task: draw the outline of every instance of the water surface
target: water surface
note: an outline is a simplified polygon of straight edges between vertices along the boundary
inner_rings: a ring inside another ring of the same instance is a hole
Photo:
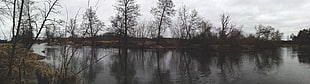
[[[59,69],[59,66],[63,61],[62,57],[67,56],[74,56],[69,66],[72,73],[76,73],[81,71],[80,75],[85,84],[310,84],[310,48],[299,48],[285,47],[277,49],[256,50],[248,52],[234,51],[211,52],[207,50],[189,49],[158,50],[154,49],[129,49],[127,54],[124,50],[100,48],[92,48],[88,46],[79,47],[69,46],[48,46],[45,44],[37,44],[33,46],[34,52],[48,57],[42,61],[46,63],[52,68]]]

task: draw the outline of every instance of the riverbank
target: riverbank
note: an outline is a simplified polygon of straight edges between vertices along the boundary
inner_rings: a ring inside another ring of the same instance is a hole
[[[156,39],[138,38],[132,38],[128,40],[128,44],[127,47],[130,48],[144,48],[155,49],[153,48],[165,49],[184,48],[200,48],[209,46],[206,44],[216,44],[216,42],[207,41],[203,41],[193,40],[195,41],[190,40],[176,39],[168,38]],[[59,38],[57,39],[55,39],[46,41],[42,41],[40,42],[45,42],[49,44],[50,45],[69,45],[84,46],[88,46],[92,45],[92,42],[90,40],[86,39],[80,39],[82,38],[77,39]],[[113,40],[102,39],[98,39],[95,41],[95,45],[98,47],[115,48],[124,47],[124,42],[120,42],[119,40],[111,39]]]
[[[191,84],[187,81],[206,83],[212,81],[216,81],[211,83],[235,83],[236,80],[238,83],[259,84],[257,83],[275,84],[279,83],[282,84],[286,82],[294,84],[299,83],[303,84],[308,82],[305,77],[309,76],[308,72],[310,67],[304,67],[309,65],[309,54],[308,49],[304,49],[288,47],[283,47],[275,49],[254,49],[250,51],[235,51],[231,50],[227,51],[214,51],[194,49],[162,49],[158,50],[152,49],[129,49],[127,55],[118,53],[118,49],[114,49],[97,47],[93,48],[94,52],[91,51],[93,47],[85,46],[81,46],[77,52],[79,52],[78,58],[73,60],[72,66],[80,67],[90,62],[91,60],[85,57],[96,57],[100,58],[106,56],[104,59],[88,68],[84,71],[82,71],[80,77],[83,79],[84,83],[103,84],[117,84],[121,81],[122,83],[147,84],[160,84],[161,80],[163,80],[162,84],[177,83]],[[49,56],[58,57],[50,60],[61,60],[60,50],[48,50],[47,53],[57,53],[55,54],[49,54]],[[214,78],[216,79],[204,80],[183,79],[184,77],[188,77],[189,74],[196,79],[203,79]],[[42,44],[35,47],[56,48],[61,48],[58,46],[47,46],[46,44]],[[225,80],[227,77],[237,79],[233,81],[229,81]],[[243,77],[248,75],[254,75],[251,77]],[[128,82],[123,82],[127,79],[124,77],[128,77]],[[184,73],[184,71],[190,71],[190,73]],[[295,80],[296,79],[303,79],[303,81]],[[40,50],[36,50],[36,52],[41,52]],[[274,70],[280,71],[275,73]],[[285,76],[290,73],[289,77]],[[158,75],[162,75],[160,79]],[[69,68],[72,69],[77,70],[74,68]],[[215,73],[213,75],[209,73]],[[272,78],[276,76],[276,79]],[[292,82],[291,79],[295,79]],[[96,53],[98,54],[91,54]]]
[[[8,76],[8,70],[9,60],[8,62],[9,53],[11,50],[11,44],[7,43],[0,43],[0,55],[1,53],[0,60],[0,84],[15,84],[19,83],[26,84],[51,84],[56,83],[55,81],[59,82],[59,76],[61,76],[61,73],[45,65],[41,62],[38,60],[45,59],[45,57],[34,53],[31,51],[22,47],[22,45],[18,45],[16,48],[16,51],[13,60],[12,71],[12,75]],[[69,84],[74,84],[75,82],[70,80],[71,83]],[[67,78],[77,78],[74,76],[70,77]]]
[[[158,39],[138,38],[130,38],[128,41],[128,45],[125,46],[132,49],[198,49],[205,49],[216,50],[220,50],[233,49],[231,50],[240,49],[264,49],[277,48],[282,46],[284,45],[280,42],[256,40],[250,40],[230,41],[209,40],[194,40],[196,39],[190,40],[183,39],[165,38]],[[92,42],[88,39],[76,38],[78,39],[61,38],[57,38],[59,39],[54,39],[50,40],[42,41],[47,43],[50,45],[67,45],[86,46],[91,46]],[[95,42],[95,46],[97,47],[112,48],[121,48],[125,47],[123,42],[118,41],[120,40],[114,39],[101,39],[97,38]]]

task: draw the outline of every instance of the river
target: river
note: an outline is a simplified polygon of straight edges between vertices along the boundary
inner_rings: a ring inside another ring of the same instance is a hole
[[[276,49],[267,49],[242,52],[244,51],[225,51],[219,52],[195,49],[167,49],[163,50],[149,49],[128,49],[128,53],[124,53],[125,50],[120,50],[113,48],[92,48],[88,46],[79,47],[71,46],[49,46],[46,44],[35,44],[32,48],[34,52],[47,57],[46,59],[40,61],[44,62],[49,66],[56,69],[59,69],[59,64],[63,62],[63,57],[66,56],[72,57],[69,68],[71,73],[77,73],[81,71],[79,74],[84,84],[310,84],[310,48],[303,48],[283,47]]]

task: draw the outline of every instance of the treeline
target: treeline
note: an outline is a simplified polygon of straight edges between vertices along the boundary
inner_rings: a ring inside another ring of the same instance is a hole
[[[56,20],[52,22],[55,22],[45,26],[46,30],[45,37],[49,40],[55,38],[84,38],[90,40],[92,44],[96,43],[98,36],[103,38],[106,36],[111,35],[118,39],[121,45],[125,46],[128,45],[128,38],[138,38],[157,39],[157,43],[161,38],[170,37],[177,39],[197,41],[201,42],[210,43],[214,43],[234,45],[248,44],[259,45],[259,47],[266,45],[266,47],[275,46],[276,42],[280,41],[283,34],[271,26],[265,25],[260,24],[252,28],[256,28],[256,33],[252,34],[247,34],[243,31],[243,27],[232,23],[231,20],[232,19],[230,15],[224,13],[218,16],[221,23],[220,27],[215,27],[212,23],[201,16],[197,10],[188,7],[184,5],[179,8],[175,8],[175,6],[172,0],[159,0],[156,6],[151,8],[150,12],[153,16],[153,19],[141,21],[138,17],[141,17],[140,10],[140,5],[134,0],[117,0],[116,4],[113,5],[117,15],[111,16],[110,21],[111,25],[105,25],[106,22],[101,21],[97,16],[96,11],[101,9],[96,9],[92,6],[89,6],[83,14],[81,23],[76,19],[80,18],[78,14],[67,22],[63,20]],[[171,36],[165,36],[168,32]],[[27,35],[31,37],[31,34]]]
[[[243,27],[231,22],[231,16],[224,13],[219,15],[220,25],[219,27],[215,26],[209,21],[199,14],[199,12],[184,5],[179,8],[176,8],[172,0],[159,0],[156,6],[149,10],[153,16],[152,19],[142,21],[138,19],[142,16],[140,12],[140,5],[134,0],[115,0],[117,1],[114,7],[116,14],[110,18],[111,25],[104,25],[109,22],[105,22],[101,21],[96,13],[96,11],[101,9],[94,6],[89,5],[85,12],[80,17],[78,13],[72,18],[67,21],[65,20],[55,18],[51,18],[48,16],[60,14],[60,11],[56,9],[61,6],[58,0],[53,1],[51,0],[44,1],[20,0],[14,0],[10,1],[1,1],[7,8],[1,10],[9,12],[9,13],[2,15],[13,21],[11,43],[23,43],[28,49],[42,36],[49,41],[53,41],[57,38],[82,39],[88,40],[95,45],[99,37],[103,38],[108,35],[111,35],[118,39],[120,44],[124,46],[128,45],[129,38],[135,38],[156,39],[157,43],[163,38],[171,37],[175,39],[179,39],[186,40],[186,42],[193,41],[200,41],[198,44],[211,43],[235,45],[235,46],[243,44],[256,44],[261,46],[267,44],[276,44],[275,42],[280,41],[283,34],[271,26],[261,24],[254,27],[256,29],[256,33],[252,34],[247,34],[243,31]],[[38,8],[36,3],[49,4],[43,9]],[[166,34],[170,34],[170,36],[165,36]],[[189,42],[192,43],[197,44],[197,42]],[[81,17],[82,21],[78,20]]]
[[[256,29],[256,33],[252,34],[247,34],[243,31],[243,27],[233,23],[230,15],[224,13],[219,16],[221,26],[215,26],[201,15],[197,10],[190,8],[184,5],[179,8],[176,8],[172,0],[158,0],[157,4],[149,11],[154,16],[147,20],[142,21],[138,19],[142,16],[140,12],[140,5],[134,0],[116,0],[116,4],[113,6],[116,12],[116,14],[110,18],[111,25],[106,25],[107,22],[101,21],[96,13],[101,8],[89,5],[81,17],[78,13],[72,18],[67,21],[62,19],[52,18],[49,16],[58,14],[61,12],[56,9],[61,7],[60,3],[56,0],[39,1],[25,0],[11,0],[6,1],[2,1],[3,7],[8,7],[1,10],[9,12],[1,16],[8,18],[13,22],[12,27],[11,42],[15,44],[20,43],[24,44],[28,49],[38,40],[43,36],[47,41],[52,42],[59,38],[68,38],[69,40],[82,39],[90,41],[91,45],[95,45],[101,36],[103,38],[109,35],[115,36],[112,38],[117,38],[119,45],[126,47],[131,39],[133,38],[156,39],[156,44],[161,46],[161,38],[171,37],[177,39],[185,40],[185,45],[199,44],[202,45],[208,45],[212,44],[221,45],[227,44],[237,46],[246,44],[270,47],[270,45],[276,46],[276,42],[280,41],[283,34],[271,26],[261,24],[254,27]],[[47,4],[45,8],[38,8],[38,3]],[[170,37],[166,35],[170,33]],[[60,41],[66,42],[66,40],[62,40]],[[79,19],[83,19],[80,22]]]
[[[292,34],[291,36],[293,43],[297,44],[306,45],[310,45],[310,38],[309,40],[310,36],[310,29],[303,29],[302,31],[301,29],[297,35]]]

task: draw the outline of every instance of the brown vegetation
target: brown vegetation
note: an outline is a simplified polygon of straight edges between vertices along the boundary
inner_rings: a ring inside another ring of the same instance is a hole
[[[11,76],[7,75],[8,73],[8,63],[9,63],[7,59],[9,56],[9,51],[12,47],[11,44],[0,44],[0,55],[1,53],[0,62],[0,73],[1,77],[0,78],[0,84],[14,84],[18,83],[27,84],[55,84],[61,82],[63,83],[61,84],[75,84],[79,81],[77,76],[70,76],[65,78],[61,78],[61,72],[56,71],[47,66],[37,60],[45,59],[44,58],[46,57],[33,53],[27,49],[22,47],[21,43],[16,47],[15,56],[13,59],[12,74]]]

